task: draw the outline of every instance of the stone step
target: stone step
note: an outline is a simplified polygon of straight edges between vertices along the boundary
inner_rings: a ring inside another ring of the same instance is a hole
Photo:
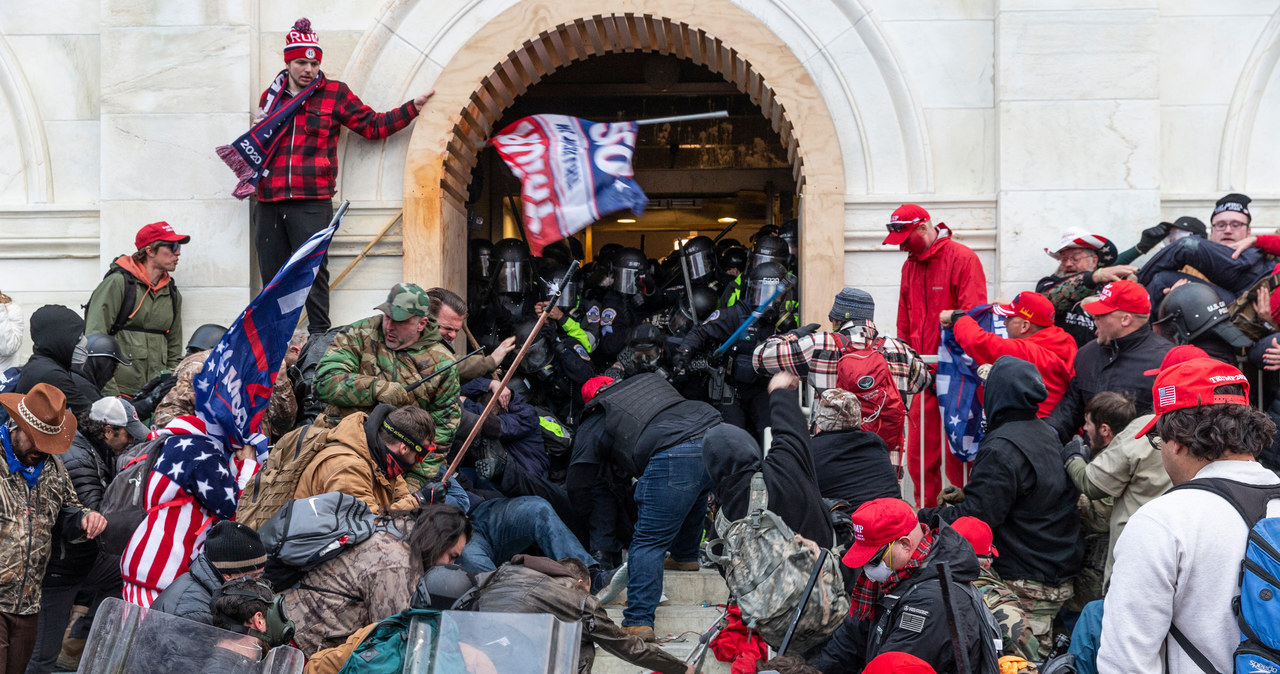
[[[690,639],[696,639],[698,635],[707,630],[723,609],[713,606],[664,605],[656,607],[654,627],[656,637],[661,640],[682,635]],[[618,625],[623,625],[623,606],[610,605],[606,609],[609,616]]]
[[[595,674],[648,674],[651,670],[646,669],[622,660],[598,647],[592,671]],[[682,642],[676,641],[661,645],[662,649],[683,661],[697,644],[697,637],[690,635]],[[708,652],[700,671],[704,674],[729,674],[731,670],[730,663],[721,662],[716,659],[714,653]]]
[[[723,578],[715,570],[703,569],[697,572],[665,571],[663,579],[663,593],[667,598],[663,605],[701,606],[705,604],[722,604],[727,602],[729,593]],[[624,590],[612,604],[626,604],[626,593]]]

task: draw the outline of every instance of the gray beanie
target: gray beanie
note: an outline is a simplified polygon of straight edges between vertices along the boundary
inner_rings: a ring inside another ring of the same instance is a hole
[[[828,318],[834,321],[846,322],[852,320],[858,320],[873,321],[875,306],[872,296],[866,292],[856,288],[846,287],[836,296]]]

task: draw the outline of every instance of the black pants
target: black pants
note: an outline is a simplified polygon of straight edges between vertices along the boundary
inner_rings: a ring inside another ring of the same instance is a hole
[[[256,238],[259,268],[264,286],[269,284],[276,274],[298,248],[317,232],[327,227],[333,215],[333,201],[326,199],[295,199],[270,202],[257,202],[255,212]],[[320,266],[305,306],[308,317],[308,332],[313,335],[325,333],[330,328],[329,307],[329,275],[326,256]]]
[[[107,597],[121,598],[122,584],[119,559],[101,555],[87,575],[70,576],[47,574],[43,582],[41,607],[31,660],[26,668],[27,674],[47,674],[53,671],[61,650],[71,611],[79,594],[92,596],[83,604],[91,608],[89,615],[80,619],[72,630],[71,638],[86,638],[98,605]]]

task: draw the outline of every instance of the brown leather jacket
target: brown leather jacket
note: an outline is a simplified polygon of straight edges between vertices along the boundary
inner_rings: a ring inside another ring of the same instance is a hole
[[[644,642],[640,637],[628,635],[610,619],[598,600],[562,566],[551,559],[519,554],[496,571],[482,575],[479,588],[467,608],[481,612],[544,613],[565,621],[580,621],[583,626],[583,640],[578,669],[579,674],[589,674],[594,660],[594,645],[598,645],[610,653],[639,667],[664,674],[682,674],[687,670],[684,663],[653,644]]]
[[[310,463],[301,476],[294,494],[295,500],[334,491],[339,491],[365,501],[373,513],[382,514],[390,510],[411,509],[419,505],[402,477],[388,478],[384,470],[377,466],[370,452],[365,426],[368,415],[359,411],[343,418],[335,428],[329,429],[325,446]]]

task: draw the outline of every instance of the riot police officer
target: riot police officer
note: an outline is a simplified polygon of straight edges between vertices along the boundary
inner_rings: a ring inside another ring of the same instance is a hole
[[[491,352],[503,339],[514,334],[516,325],[534,314],[534,305],[537,299],[534,289],[533,260],[526,243],[518,239],[506,238],[494,244],[492,254],[492,277],[489,287],[490,294],[487,302],[481,310],[472,312],[468,319],[473,334],[481,345]]]
[[[587,316],[589,324],[599,323],[600,342],[592,356],[598,366],[605,367],[613,364],[630,339],[631,331],[640,321],[638,310],[652,284],[648,274],[648,260],[641,251],[635,248],[624,248],[613,255],[612,269],[599,300],[598,315],[594,314],[598,307],[590,307]]]
[[[1215,290],[1204,283],[1189,282],[1171,289],[1160,306],[1157,320],[1152,323],[1157,332],[1176,344],[1192,344],[1202,349],[1212,357],[1233,365],[1237,364],[1236,354],[1241,350],[1251,347],[1253,343],[1231,320],[1226,305]]]

